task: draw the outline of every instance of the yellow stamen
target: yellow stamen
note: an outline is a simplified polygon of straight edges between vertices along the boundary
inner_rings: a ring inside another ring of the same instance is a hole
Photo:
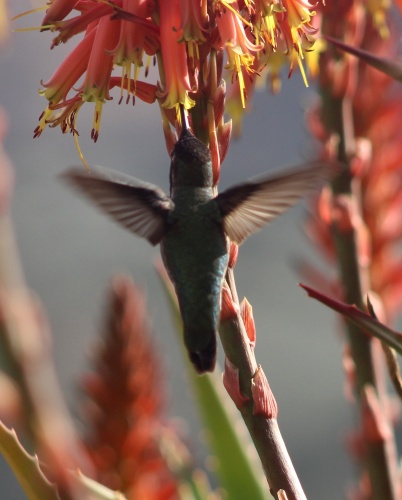
[[[48,7],[48,5],[46,5],[33,9],[29,10],[15,16],[11,19],[11,21],[15,21],[16,20],[32,13],[39,12],[39,11],[46,10]]]
[[[238,54],[235,54],[235,70],[237,73],[238,77],[239,87],[242,105],[243,108],[245,108],[245,86],[243,74],[241,69],[241,65],[240,58]]]
[[[114,2],[106,0],[96,0],[99,2],[97,3],[102,3],[111,7],[119,11],[124,11],[124,9],[123,9],[114,3]]]
[[[78,133],[73,133],[73,135],[77,151],[83,164],[85,168],[89,173],[91,172],[89,167],[87,163],[80,147],[78,137],[79,137]]]
[[[181,128],[183,127],[182,120],[181,121],[181,116],[180,107],[178,103],[175,107],[176,119],[176,120],[179,124]]]
[[[141,67],[137,65],[134,65],[134,82],[137,82],[141,69]]]
[[[242,17],[238,11],[237,11],[232,7],[231,7],[229,3],[228,3],[224,0],[219,0],[219,2],[234,13],[242,22],[248,26],[248,27],[253,28],[253,25],[243,17]]]
[[[307,78],[303,64],[302,59],[298,53],[297,55],[297,59],[300,71],[301,74],[305,85],[308,89],[309,86]]]
[[[18,28],[11,30],[14,32],[19,32],[38,31],[45,30],[50,29],[50,30],[55,28],[55,26],[54,24],[50,24],[48,25],[43,25],[35,27],[23,28]]]

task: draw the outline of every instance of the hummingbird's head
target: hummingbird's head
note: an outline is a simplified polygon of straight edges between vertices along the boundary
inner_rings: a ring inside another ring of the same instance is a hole
[[[210,150],[206,145],[195,137],[188,129],[184,129],[181,134],[179,139],[173,149],[171,156],[171,168],[170,172],[171,186],[212,187],[213,183],[212,162]]]

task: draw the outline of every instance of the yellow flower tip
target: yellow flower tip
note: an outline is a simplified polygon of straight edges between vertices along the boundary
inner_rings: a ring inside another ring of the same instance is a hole
[[[239,82],[240,97],[241,99],[242,108],[245,109],[246,105],[246,90],[243,75],[241,69],[237,71],[237,74]]]
[[[37,127],[35,128],[34,133],[34,138],[40,137],[40,136],[48,124],[51,117],[53,113],[53,110],[48,107],[42,112],[42,113],[39,118],[39,123]]]
[[[239,11],[232,7],[230,4],[238,0],[219,0],[220,5],[221,4],[235,14],[239,19],[242,23],[250,28],[253,28],[253,25],[242,16]]]
[[[298,53],[297,56],[297,60],[300,71],[301,74],[306,88],[310,87],[309,86],[308,80],[306,75],[301,56]]]
[[[12,17],[11,21],[15,21],[27,15],[38,12],[48,9],[48,5],[43,5],[43,6],[33,9],[28,10],[13,17]],[[4,1],[5,0],[0,0],[0,6]]]
[[[189,96],[187,92],[184,93],[180,96],[175,93],[169,92],[165,99],[161,104],[162,108],[170,109],[175,108],[182,104],[186,110],[188,110],[195,106],[196,102],[191,98]]]

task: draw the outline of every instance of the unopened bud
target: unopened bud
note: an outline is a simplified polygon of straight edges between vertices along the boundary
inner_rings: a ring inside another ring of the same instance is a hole
[[[362,419],[362,429],[365,440],[370,443],[380,443],[386,441],[391,437],[392,433],[381,406],[374,388],[367,384],[362,391],[361,405]]]
[[[224,108],[226,96],[226,84],[224,80],[222,80],[222,84],[218,87],[216,89],[214,93],[213,100],[213,104],[215,120],[215,125],[218,126],[222,119],[224,114]]]
[[[331,209],[332,211],[332,193],[330,187],[324,187],[321,192],[319,197],[318,204],[318,211],[320,218],[325,224],[330,225],[332,222]]]
[[[338,230],[342,233],[347,233],[352,231],[354,227],[353,220],[354,214],[355,216],[356,209],[350,196],[346,195],[337,195],[332,198],[331,216],[332,222]]]
[[[222,377],[223,384],[229,395],[239,410],[244,404],[250,399],[241,393],[240,387],[239,376],[239,369],[225,356],[225,366],[224,371]]]
[[[263,416],[269,419],[276,419],[278,414],[278,407],[274,396],[271,390],[264,372],[260,365],[257,370],[253,378],[251,387],[254,404],[253,414]]]
[[[238,308],[237,304],[233,300],[232,295],[229,288],[225,285],[222,290],[222,298],[221,315],[220,319],[223,321],[227,320],[236,316],[238,312]]]
[[[235,266],[237,262],[238,254],[238,245],[235,243],[234,242],[230,242],[229,260],[228,267],[233,269]]]
[[[251,305],[245,297],[240,304],[240,310],[244,325],[250,342],[250,346],[253,348],[255,347],[256,339],[256,331],[255,324],[253,316],[253,309]]]
[[[227,153],[229,147],[232,130],[232,119],[226,123],[218,127],[217,131],[218,143],[220,155],[220,160],[222,164]]]
[[[342,362],[346,377],[344,391],[345,396],[348,401],[353,402],[355,401],[354,393],[356,385],[356,371],[355,364],[354,360],[351,355],[350,346],[346,345],[343,353]]]
[[[370,140],[366,138],[357,138],[355,141],[355,152],[354,156],[350,159],[350,171],[354,177],[362,178],[366,173],[372,159],[372,144]]]

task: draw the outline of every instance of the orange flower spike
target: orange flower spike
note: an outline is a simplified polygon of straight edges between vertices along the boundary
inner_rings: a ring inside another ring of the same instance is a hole
[[[112,20],[108,17],[102,17],[99,22],[96,33],[90,57],[85,81],[83,86],[82,99],[85,102],[95,102],[95,110],[93,126],[91,136],[96,143],[98,138],[103,104],[106,100],[110,100],[109,87],[114,57],[111,52],[117,44],[120,33],[121,20]]]
[[[239,9],[237,2],[226,2],[222,0],[217,0],[215,4],[217,25],[222,42],[225,46],[228,58],[228,62],[226,68],[233,71],[235,76],[238,81],[242,105],[243,109],[245,107],[246,93],[246,88],[242,68],[250,75],[255,72],[252,67],[254,60],[252,53],[256,53],[263,48],[263,46],[253,44],[247,37],[242,23],[245,20],[240,16]]]
[[[180,27],[182,24],[180,2],[179,0],[174,0],[168,1],[164,0],[159,2],[160,20],[161,52],[163,64],[164,80],[162,84],[164,88],[158,92],[158,97],[163,98],[161,106],[169,109],[174,107],[181,103],[187,110],[194,106],[195,102],[188,96],[188,92],[192,92],[188,69],[186,47],[184,43],[178,43],[181,38],[183,33]]]

